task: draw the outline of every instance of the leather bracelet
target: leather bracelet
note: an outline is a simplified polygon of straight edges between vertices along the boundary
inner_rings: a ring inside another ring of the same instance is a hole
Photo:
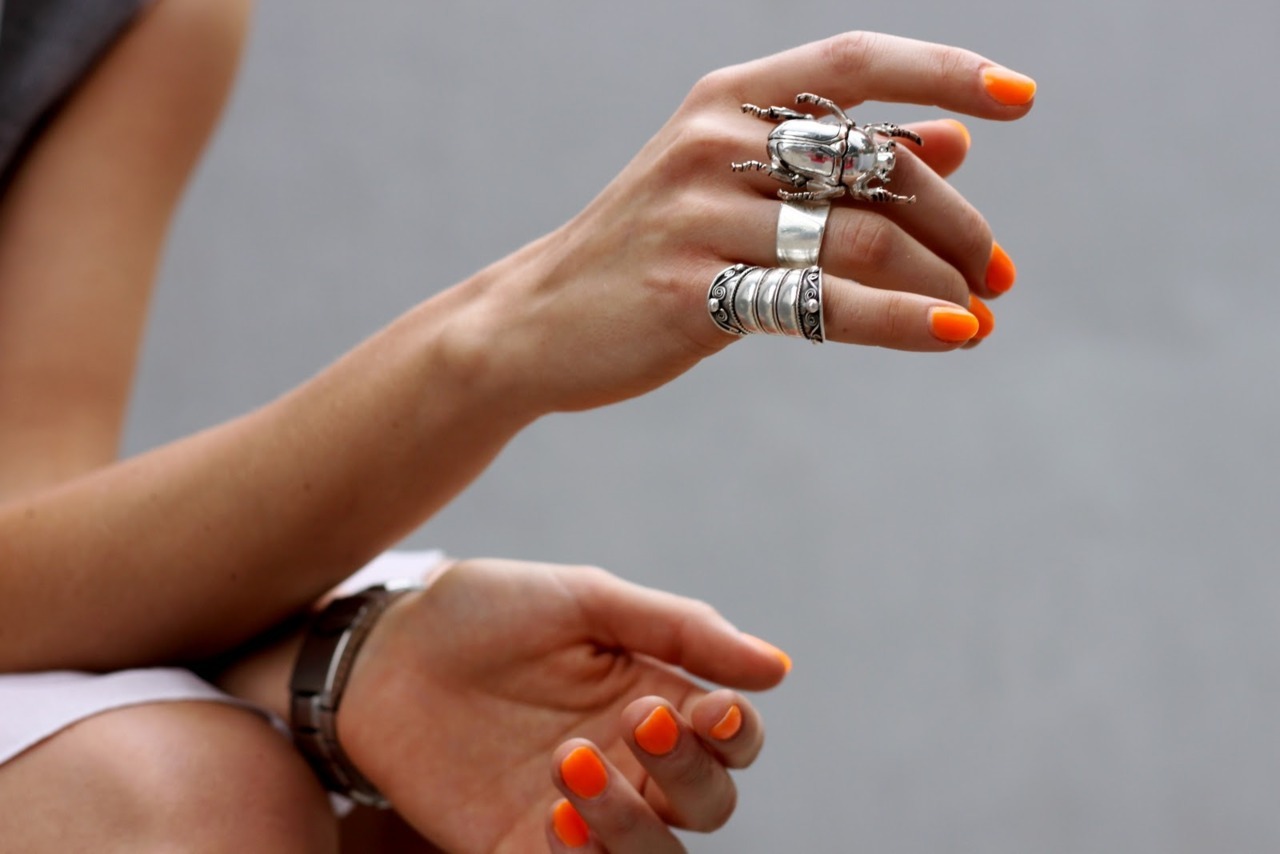
[[[390,584],[371,587],[354,595],[333,600],[312,619],[296,659],[290,683],[291,701],[291,727],[295,744],[328,790],[348,797],[360,804],[385,809],[391,804],[355,766],[340,746],[336,730],[337,714],[356,655],[381,615],[396,599],[419,586],[415,584]]]

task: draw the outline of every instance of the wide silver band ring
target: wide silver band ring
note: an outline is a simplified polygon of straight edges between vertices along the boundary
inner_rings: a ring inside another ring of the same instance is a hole
[[[762,333],[804,338],[815,343],[824,341],[822,302],[822,271],[816,264],[802,269],[754,266],[736,263],[718,273],[709,287],[707,308],[713,322],[723,331],[737,335]]]
[[[783,201],[780,206],[777,224],[776,253],[779,266],[789,268],[803,268],[818,264],[822,241],[830,209],[830,202],[806,203]]]

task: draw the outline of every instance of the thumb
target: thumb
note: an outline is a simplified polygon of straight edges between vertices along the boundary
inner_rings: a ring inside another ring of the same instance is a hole
[[[565,581],[581,603],[592,642],[648,655],[721,685],[749,690],[760,690],[776,686],[791,668],[791,659],[768,642],[739,630],[708,603],[627,582],[603,570],[569,570]]]

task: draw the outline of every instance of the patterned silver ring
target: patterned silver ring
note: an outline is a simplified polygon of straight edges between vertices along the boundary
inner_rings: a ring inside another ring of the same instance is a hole
[[[803,268],[818,264],[823,237],[830,210],[830,203],[805,203],[782,201],[779,211],[776,235],[776,252],[778,265],[789,268]]]
[[[761,333],[804,338],[819,344],[824,340],[822,301],[822,270],[816,265],[801,269],[751,266],[744,264],[736,264],[723,269],[714,279],[709,289],[707,307],[711,319],[723,331],[737,335]]]

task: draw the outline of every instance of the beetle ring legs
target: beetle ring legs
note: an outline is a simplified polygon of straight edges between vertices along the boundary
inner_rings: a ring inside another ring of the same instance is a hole
[[[735,264],[724,269],[715,277],[709,289],[707,307],[710,317],[719,328],[734,335],[761,333],[804,338],[819,344],[824,340],[822,304],[822,270],[815,265],[801,269],[751,266],[744,264]]]
[[[742,111],[777,124],[769,133],[766,146],[770,161],[753,160],[731,163],[733,171],[763,171],[792,189],[778,189],[777,195],[787,202],[812,202],[838,198],[847,194],[853,199],[879,203],[913,203],[916,197],[893,193],[886,189],[896,164],[896,139],[907,139],[919,146],[923,144],[921,137],[913,131],[891,123],[880,123],[858,126],[839,105],[829,99],[809,93],[800,93],[796,103],[816,105],[830,114],[823,119],[785,107],[761,107],[751,104],[742,104]]]

